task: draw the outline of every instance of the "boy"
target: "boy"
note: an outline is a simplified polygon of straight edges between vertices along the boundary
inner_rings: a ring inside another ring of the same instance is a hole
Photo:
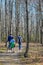
[[[15,42],[15,40],[13,38],[10,42],[10,47],[12,51],[13,52],[14,52]]]

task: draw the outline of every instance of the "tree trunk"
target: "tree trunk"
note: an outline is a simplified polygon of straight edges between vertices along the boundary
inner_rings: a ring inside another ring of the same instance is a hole
[[[5,0],[5,35],[7,40],[7,33],[8,35],[7,30],[7,0]]]
[[[42,17],[41,6],[41,0],[39,0],[39,13],[40,21],[39,19],[40,25],[40,33],[39,31],[40,35],[40,42],[42,45]]]
[[[11,28],[12,25],[12,17],[13,5],[13,1],[15,0],[9,0],[9,34],[12,34],[12,29],[11,31],[12,27]]]
[[[28,27],[29,29],[28,24],[28,11],[27,0],[26,0],[25,4],[26,2],[26,27],[27,31],[26,29],[27,36],[26,37],[27,39],[26,50],[24,54],[24,57],[28,57],[28,53],[29,47],[29,32]]]
[[[0,5],[0,43],[1,41],[1,3]]]
[[[20,11],[19,7],[20,9],[19,5],[20,7],[20,2],[19,4],[20,0],[16,0],[15,4],[16,8],[15,16],[16,20],[15,22],[16,26],[16,43],[17,41],[17,37],[19,33],[19,22],[20,24],[19,17]]]
[[[39,27],[38,15],[37,10],[36,12],[36,37],[35,42],[37,42],[38,44],[39,40],[39,29],[38,31]]]

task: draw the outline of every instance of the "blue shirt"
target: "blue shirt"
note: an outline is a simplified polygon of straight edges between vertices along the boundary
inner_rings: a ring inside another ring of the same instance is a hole
[[[10,42],[10,43],[14,43],[15,41],[13,38]]]

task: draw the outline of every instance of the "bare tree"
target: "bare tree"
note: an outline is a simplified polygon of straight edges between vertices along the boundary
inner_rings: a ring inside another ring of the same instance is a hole
[[[2,42],[3,34],[3,23],[2,14],[3,16],[2,11],[3,13],[2,8],[2,0],[1,1],[1,40]]]
[[[9,33],[11,34],[12,33],[11,29],[12,21],[12,17],[13,5],[13,1],[15,0],[9,0]]]
[[[1,3],[0,5],[0,43],[1,41]]]
[[[15,4],[16,10],[15,14],[16,22],[15,20],[16,28],[16,43],[17,41],[17,37],[19,33],[19,23],[20,23],[19,19],[19,15],[20,11],[19,13],[20,9],[19,10],[20,6],[19,8],[20,4],[20,0],[16,0]]]
[[[7,32],[7,0],[5,0],[5,34],[6,38],[8,33]]]
[[[43,18],[42,20],[42,46],[43,44]]]
[[[40,29],[40,33],[39,31],[40,35],[40,42],[42,45],[42,17],[41,6],[41,0],[39,0],[39,17]]]
[[[24,54],[24,57],[27,57],[28,56],[29,44],[29,32],[28,27],[29,29],[28,25],[29,27],[28,22],[28,9],[27,0],[25,1],[26,5],[26,27],[27,31],[26,29],[27,36],[25,37],[27,38],[26,41],[27,39],[26,50]]]
[[[36,37],[35,42],[39,42],[39,24],[38,17],[38,13],[36,13]]]

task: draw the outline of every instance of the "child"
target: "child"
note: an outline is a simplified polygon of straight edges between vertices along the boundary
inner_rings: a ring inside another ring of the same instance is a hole
[[[13,38],[10,42],[10,48],[12,51],[13,52],[14,52],[15,42],[15,40]]]

